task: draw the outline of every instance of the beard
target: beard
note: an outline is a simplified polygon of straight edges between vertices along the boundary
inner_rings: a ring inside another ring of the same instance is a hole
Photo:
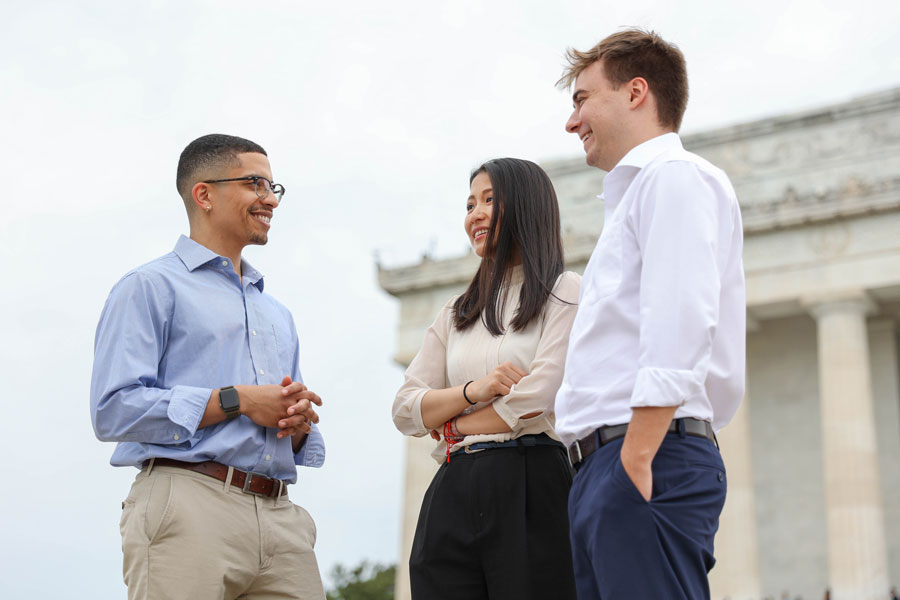
[[[250,233],[249,238],[250,244],[257,245],[267,245],[267,233],[254,231]]]

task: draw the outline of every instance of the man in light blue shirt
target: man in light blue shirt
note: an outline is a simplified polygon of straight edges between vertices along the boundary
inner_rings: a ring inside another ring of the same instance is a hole
[[[299,369],[297,333],[289,310],[265,293],[263,276],[240,256],[244,246],[265,243],[275,210],[285,190],[273,181],[267,155],[259,145],[241,138],[216,134],[199,138],[185,148],[179,162],[176,183],[189,215],[190,237],[181,236],[172,252],[126,274],[112,289],[97,327],[91,393],[91,415],[96,435],[101,440],[118,442],[110,464],[141,468],[122,510],[124,574],[130,598],[230,598],[245,597],[325,598],[314,553],[315,527],[307,512],[287,499],[287,484],[297,481],[296,465],[320,467],[326,455],[315,408],[322,400],[303,385]]]

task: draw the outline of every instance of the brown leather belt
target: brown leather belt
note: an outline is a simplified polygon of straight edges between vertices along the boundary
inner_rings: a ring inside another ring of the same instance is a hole
[[[568,447],[568,453],[571,464],[577,469],[579,464],[584,461],[587,457],[602,446],[625,436],[628,428],[628,423],[617,425],[600,427],[592,432],[587,436],[576,441]],[[683,423],[685,435],[708,439],[718,445],[712,426],[709,422],[693,418],[681,418],[672,420],[666,433],[679,433],[679,422]]]
[[[241,489],[245,493],[272,498],[287,494],[288,483],[258,473],[242,471],[234,467],[231,481],[231,485]],[[222,482],[226,481],[229,466],[212,461],[193,463],[165,458],[155,458],[153,464],[157,466],[177,467],[200,473],[214,478]],[[149,464],[150,460],[144,462],[142,466],[146,468]]]

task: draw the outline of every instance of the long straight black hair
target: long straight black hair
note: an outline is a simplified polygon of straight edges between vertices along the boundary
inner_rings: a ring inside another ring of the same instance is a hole
[[[564,271],[564,258],[561,235],[559,209],[555,191],[547,174],[534,162],[509,157],[487,161],[471,173],[470,184],[479,173],[486,173],[491,181],[493,210],[481,264],[467,289],[454,304],[454,327],[463,331],[480,319],[494,336],[503,334],[502,321],[501,293],[510,276],[516,256],[521,260],[524,278],[515,315],[510,324],[514,331],[524,330],[540,314],[559,276]]]

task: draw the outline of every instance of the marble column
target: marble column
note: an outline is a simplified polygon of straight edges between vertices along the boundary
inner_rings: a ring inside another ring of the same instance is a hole
[[[832,597],[842,600],[876,600],[884,597],[888,588],[886,544],[873,401],[866,316],[875,307],[862,290],[806,303],[817,322],[818,337],[819,389],[823,437],[823,454],[829,575]]]
[[[424,495],[439,465],[431,456],[435,444],[433,439],[427,436],[422,438],[408,437],[406,447],[406,475],[404,491],[400,556],[396,569],[395,600],[411,600],[409,576],[409,558],[419,512]]]
[[[897,321],[891,318],[878,318],[868,320],[868,331],[872,366],[873,390],[875,401],[875,419],[878,432],[878,442],[880,457],[881,488],[883,493],[885,527],[887,544],[889,583],[896,586],[900,580],[900,504],[896,499],[900,497],[900,414],[900,356],[898,352]]]
[[[717,434],[727,473],[728,489],[724,508],[720,517],[719,528],[715,541],[716,566],[710,573],[710,584],[712,599],[727,598],[731,600],[756,600],[762,597],[760,579],[755,493],[751,449],[751,434],[749,420],[749,394],[744,399],[732,422]]]

